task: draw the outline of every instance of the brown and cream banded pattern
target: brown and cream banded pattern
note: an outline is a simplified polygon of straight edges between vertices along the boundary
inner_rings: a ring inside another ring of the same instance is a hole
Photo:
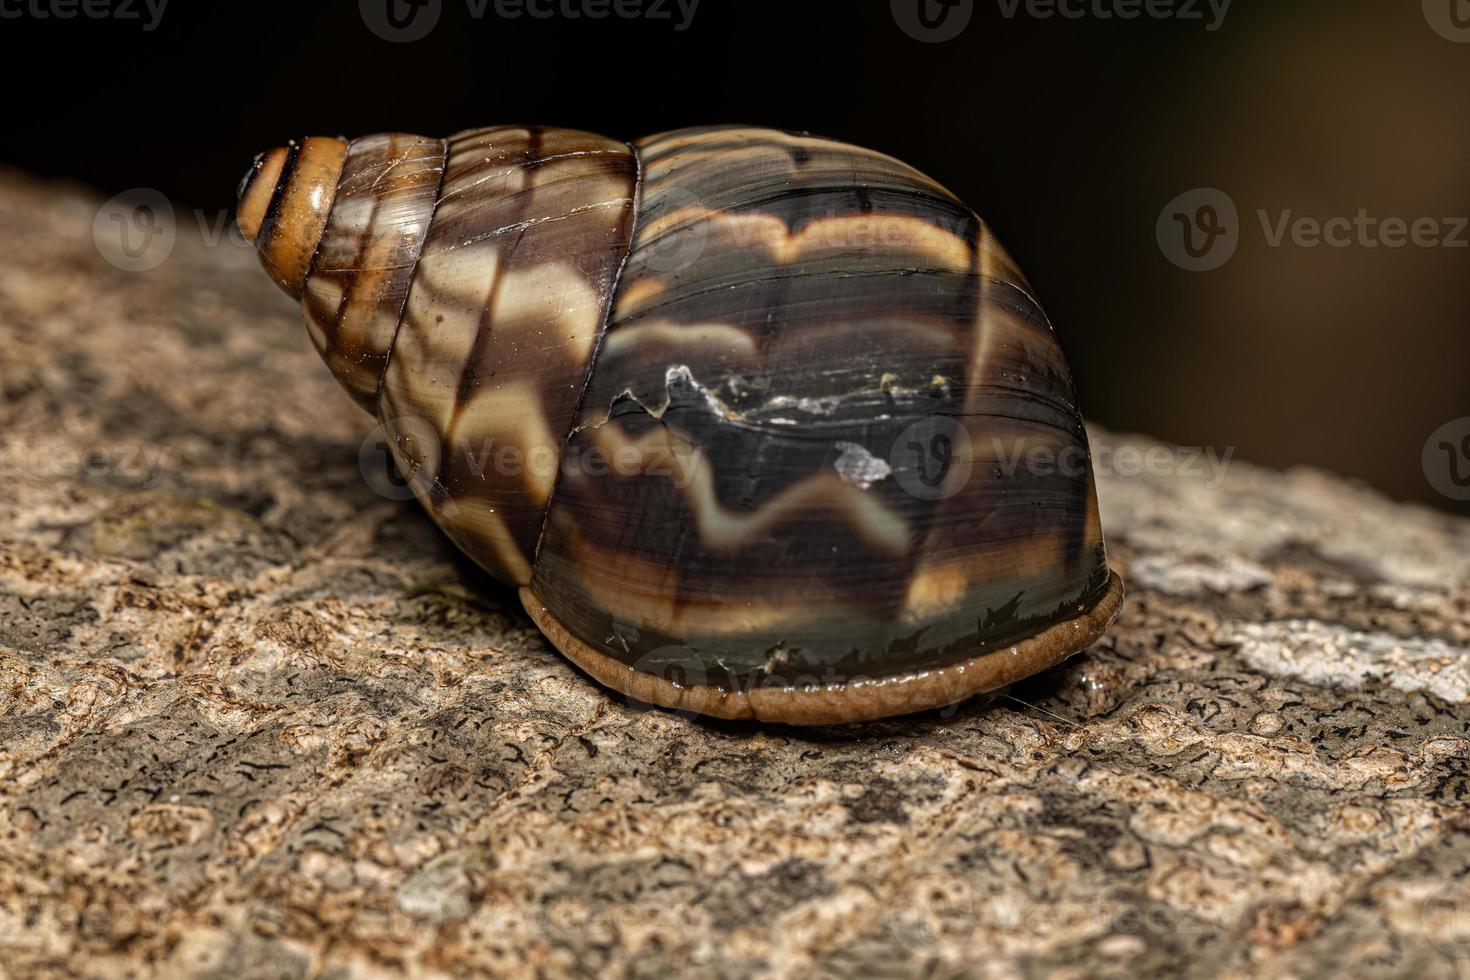
[[[327,223],[302,295],[306,324],[314,345],[348,392],[370,412],[375,410],[378,390],[443,178],[446,143],[394,133],[358,139],[349,145]]]
[[[1123,589],[1106,564],[1085,433],[1066,362],[1029,285],[975,213],[934,181],[886,155],[821,138],[738,127],[683,130],[628,144],[569,130],[495,126],[439,141],[400,135],[305,143],[262,156],[242,187],[241,222],[278,284],[302,298],[314,342],[345,387],[383,422],[401,467],[437,523],[476,561],[520,592],[528,612],[561,650],[602,681],[643,700],[723,716],[810,724],[875,717],[942,705],[1033,673],[1092,643],[1116,614]]]

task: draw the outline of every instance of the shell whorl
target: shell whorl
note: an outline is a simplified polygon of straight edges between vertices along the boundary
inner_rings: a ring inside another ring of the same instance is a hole
[[[422,249],[434,216],[444,171],[446,141],[407,134],[382,134],[354,140],[346,149],[332,205],[301,297],[306,324],[313,343],[343,388],[367,411],[376,415],[379,390]]]
[[[561,453],[594,363],[620,269],[630,246],[636,174],[636,157],[625,143],[567,129],[504,126],[463,132],[446,140],[443,180],[382,380],[377,412],[405,474],[431,474],[413,486],[447,535],[477,562],[508,584],[528,585],[549,502],[561,469]]]
[[[348,146],[342,139],[314,137],[259,155],[239,185],[238,225],[246,239],[254,244],[268,273],[281,289],[297,299],[302,295],[310,268],[327,223]]]

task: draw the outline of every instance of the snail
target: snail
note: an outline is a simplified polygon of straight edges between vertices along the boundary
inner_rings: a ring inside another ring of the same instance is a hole
[[[1087,440],[1067,363],[1026,278],[974,212],[936,182],[890,156],[828,139],[754,128],[714,127],[663,133],[631,144],[565,128],[498,126],[438,139],[392,133],[356,139],[310,138],[258,156],[239,187],[238,224],[278,286],[301,301],[311,340],[343,388],[380,423],[398,469],[450,540],[518,594],[530,618],[558,649],[598,681],[642,702],[704,715],[802,725],[868,720],[951,704],[1051,667],[1097,640],[1117,615],[1124,588],[1107,564]]]

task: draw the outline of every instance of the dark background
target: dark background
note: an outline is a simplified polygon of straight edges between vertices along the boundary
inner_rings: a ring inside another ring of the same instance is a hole
[[[1418,1],[1235,0],[1217,31],[1198,20],[1002,17],[1000,0],[974,0],[973,20],[956,40],[923,44],[900,29],[887,0],[702,0],[687,31],[665,20],[470,17],[465,0],[446,0],[435,30],[417,43],[388,43],[369,30],[355,0],[280,5],[171,0],[153,32],[136,20],[0,18],[0,78],[7,94],[0,163],[92,185],[107,195],[138,186],[161,189],[178,208],[229,209],[236,182],[254,153],[296,136],[402,130],[436,136],[483,124],[533,122],[589,129],[624,138],[705,122],[748,122],[811,131],[882,149],[920,167],[972,204],[996,230],[1036,286],[1070,357],[1087,417],[1116,430],[1140,430],[1179,444],[1236,448],[1237,457],[1277,467],[1305,463],[1360,477],[1395,497],[1470,512],[1432,489],[1420,460],[1427,437],[1443,423],[1470,413],[1470,248],[1270,247],[1255,212],[1301,216],[1453,217],[1470,214],[1470,46],[1441,38]],[[1239,207],[1241,244],[1231,261],[1211,272],[1186,272],[1169,263],[1154,236],[1158,215],[1175,196],[1194,187],[1222,188]]]

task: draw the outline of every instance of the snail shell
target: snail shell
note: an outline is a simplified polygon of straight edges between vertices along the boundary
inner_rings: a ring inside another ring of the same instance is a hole
[[[277,284],[302,301],[311,339],[343,387],[381,422],[420,501],[458,547],[519,593],[529,615],[561,651],[603,683],[649,703],[722,717],[804,724],[870,719],[948,704],[1047,668],[1095,641],[1118,612],[1123,586],[1106,562],[1085,430],[1062,351],[1026,280],[978,216],[932,179],[888,156],[831,140],[744,127],[669,132],[630,144],[562,128],[492,127],[439,140],[393,133],[344,142],[316,137],[260,156],[240,187],[239,223]]]

